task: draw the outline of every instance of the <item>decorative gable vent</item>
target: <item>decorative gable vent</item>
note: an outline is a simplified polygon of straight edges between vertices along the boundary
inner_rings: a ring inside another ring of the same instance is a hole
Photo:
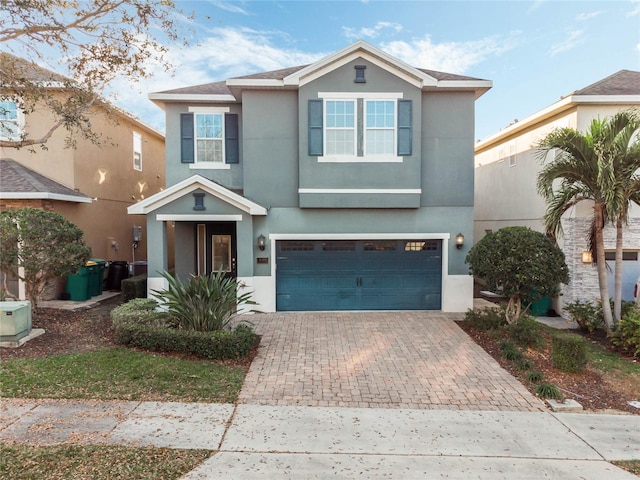
[[[355,78],[354,83],[366,83],[365,72],[366,66],[364,65],[356,65],[354,66],[356,75]]]

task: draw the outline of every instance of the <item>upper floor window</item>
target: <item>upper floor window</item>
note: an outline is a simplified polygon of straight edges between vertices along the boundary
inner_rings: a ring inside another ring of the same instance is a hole
[[[193,164],[190,168],[229,168],[229,164],[239,163],[239,138],[238,115],[223,112],[221,108],[193,107],[189,109],[193,112],[180,114],[181,152],[181,162]]]
[[[138,171],[142,171],[142,139],[141,134],[137,133],[138,132],[133,132],[133,169]]]
[[[22,132],[23,122],[23,115],[18,107],[17,102],[9,100],[2,100],[0,103],[0,138],[8,140],[18,140]]]
[[[195,113],[196,127],[196,163],[205,162],[223,163],[223,119],[223,114],[213,114]]]
[[[402,162],[402,156],[412,155],[412,113],[411,100],[402,100],[402,94],[380,94],[368,93],[352,94],[355,98],[349,98],[349,94],[321,94],[322,99],[309,101],[309,155],[318,156],[318,161],[331,162]]]

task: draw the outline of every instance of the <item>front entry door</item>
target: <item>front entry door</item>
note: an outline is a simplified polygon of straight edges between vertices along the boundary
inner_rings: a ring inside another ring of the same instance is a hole
[[[225,273],[225,278],[236,278],[237,274],[237,255],[236,226],[235,222],[216,222],[205,224],[198,224],[196,228],[198,257],[196,260],[198,274],[209,274],[217,272],[221,270]]]

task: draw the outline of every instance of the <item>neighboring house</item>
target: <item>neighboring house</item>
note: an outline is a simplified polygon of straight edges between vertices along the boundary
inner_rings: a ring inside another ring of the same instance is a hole
[[[623,110],[640,107],[640,72],[622,70],[602,80],[570,94],[548,107],[475,144],[475,208],[474,239],[479,240],[488,232],[512,225],[526,226],[539,231],[544,231],[543,220],[546,204],[536,189],[537,176],[541,166],[534,148],[536,143],[555,128],[569,127],[585,132],[594,118],[602,119]],[[597,272],[588,253],[588,235],[593,209],[587,202],[580,202],[576,208],[568,212],[563,220],[563,235],[559,236],[558,241],[565,254],[571,277],[570,284],[563,288],[562,303],[569,303],[578,300],[593,302],[599,295]],[[640,271],[640,209],[635,206],[631,210],[628,227],[624,232],[623,295],[624,300],[633,300],[633,288]],[[608,225],[605,231],[605,245],[610,274],[609,283],[610,293],[613,294],[613,265],[615,246],[615,229]]]
[[[158,273],[168,269],[167,234],[175,229],[175,273],[182,278],[223,270],[251,290],[262,311],[421,309],[463,311],[472,306],[472,280],[463,259],[472,242],[474,101],[491,87],[490,81],[414,68],[361,41],[312,64],[151,94],[149,98],[166,111],[166,161],[167,189],[128,208],[131,214],[147,214],[149,254],[149,290],[166,285]],[[464,236],[458,249],[455,242],[459,232]]]
[[[164,135],[128,113],[109,105],[110,116],[99,106],[93,107],[90,113],[93,131],[101,134],[104,140],[100,146],[79,137],[75,148],[66,148],[65,142],[67,131],[63,128],[57,129],[46,143],[46,147],[0,148],[0,210],[28,207],[41,208],[59,213],[83,230],[86,243],[91,246],[93,258],[124,261],[146,260],[145,218],[127,215],[127,207],[144,198],[162,190],[165,184],[164,163]],[[25,117],[11,98],[11,92],[2,91],[2,100],[0,104],[0,139],[11,140],[18,138],[23,131],[31,138],[39,138],[53,125],[54,119],[50,112],[40,107]],[[30,75],[42,75],[43,81],[60,76],[23,60]],[[133,226],[142,226],[142,240],[134,244]],[[9,293],[18,294],[16,285],[11,285]],[[57,292],[50,292],[50,297],[61,293],[62,287],[58,286]],[[56,94],[65,95],[63,88]]]

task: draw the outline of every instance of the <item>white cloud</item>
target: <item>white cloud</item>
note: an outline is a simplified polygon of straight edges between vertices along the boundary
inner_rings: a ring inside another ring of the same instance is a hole
[[[595,12],[583,13],[579,14],[576,18],[580,21],[587,21],[600,15],[603,12],[597,11],[593,11]]]
[[[216,0],[209,0],[209,3],[218,8],[230,12],[235,13],[239,13],[245,15],[249,15],[249,13],[244,9],[240,7],[237,3],[233,3],[224,1]]]
[[[387,22],[382,21],[377,23],[374,27],[362,27],[358,29],[344,26],[342,28],[344,36],[350,40],[355,40],[367,38],[372,39],[377,38],[383,30],[390,29],[397,33],[403,30],[403,27],[399,23]]]
[[[640,15],[640,0],[632,0],[631,3],[633,5],[633,9],[628,12],[627,12],[626,16],[629,17]]]
[[[387,53],[398,58],[411,65],[434,70],[440,70],[452,73],[464,73],[472,66],[477,64],[491,56],[497,56],[515,47],[516,41],[513,35],[508,37],[493,36],[471,41],[434,43],[428,35],[421,39],[414,39],[410,42],[400,41],[394,41],[381,44],[381,48]]]
[[[567,36],[562,42],[552,45],[550,52],[552,56],[561,53],[571,50],[579,45],[583,43],[583,36],[584,30],[570,30],[567,32]]]

